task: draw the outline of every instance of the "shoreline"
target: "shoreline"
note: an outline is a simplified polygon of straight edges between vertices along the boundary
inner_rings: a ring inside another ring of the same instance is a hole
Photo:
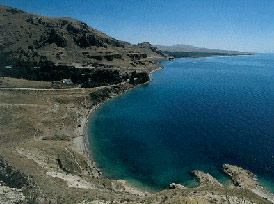
[[[122,95],[127,92],[144,85],[148,84],[152,81],[151,77],[154,72],[164,69],[165,68],[161,65],[156,64],[157,68],[149,72],[150,80],[147,82],[142,84],[134,85],[136,86],[133,85],[127,88],[120,93],[107,98],[101,102],[92,107],[91,109],[87,110],[88,111],[87,115],[83,118],[81,119],[84,124],[84,126],[81,135],[82,135],[82,139],[83,149],[80,150],[82,151],[84,156],[95,166],[101,176],[105,177],[104,173],[103,173],[95,160],[95,157],[92,152],[90,143],[89,138],[88,129],[88,125],[91,118],[95,111],[96,111],[105,103],[114,98]],[[149,192],[145,189],[147,188],[138,187],[131,182],[126,180],[119,180],[121,179],[115,181],[120,181],[122,182],[124,186],[128,187],[131,192],[132,193],[142,195],[149,194]],[[118,86],[122,86],[126,84],[117,84],[119,85]],[[112,85],[108,87],[117,86],[117,85],[116,85]],[[166,61],[162,59],[159,63],[163,61]],[[96,88],[101,89],[101,86]],[[129,182],[131,183],[126,183]]]
[[[87,110],[88,112],[86,116],[82,119],[84,122],[84,126],[82,131],[83,139],[83,143],[85,148],[84,150],[84,154],[92,161],[93,161],[93,157],[91,153],[89,140],[88,135],[88,123],[91,118],[93,113],[102,105],[108,101],[116,97],[120,96],[129,91],[144,85],[149,84],[152,80],[151,78],[148,82],[134,86],[130,87],[127,89],[116,95],[114,95],[99,103],[92,107],[91,109]],[[161,65],[156,65],[159,67],[149,72],[149,76],[151,77],[154,72],[164,69],[165,68]],[[118,85],[113,85],[109,87],[116,86]],[[95,87],[99,89],[102,87]],[[123,84],[117,84],[120,85],[125,85]],[[166,60],[162,60],[160,62],[164,61]]]
[[[29,182],[35,182],[35,186],[27,188],[27,190],[45,200],[55,199],[61,203],[85,203],[90,204],[95,202],[108,201],[124,202],[126,198],[131,203],[158,203],[158,201],[164,202],[167,197],[169,201],[180,200],[189,202],[189,197],[199,203],[202,200],[212,201],[213,197],[220,201],[224,199],[238,201],[237,204],[249,200],[255,203],[271,203],[251,191],[231,185],[231,188],[225,186],[213,188],[208,180],[204,180],[205,187],[193,187],[185,188],[179,184],[170,185],[170,191],[167,185],[165,189],[156,189],[151,191],[139,182],[132,179],[124,180],[112,179],[111,175],[108,176],[103,174],[95,161],[96,155],[92,152],[93,148],[89,143],[94,141],[89,140],[88,125],[93,116],[94,111],[98,110],[102,104],[113,98],[144,84],[134,85],[127,83],[122,83],[111,86],[103,86],[95,88],[61,90],[55,91],[55,89],[49,90],[31,89],[23,90],[19,89],[3,90],[0,89],[2,94],[1,103],[3,117],[9,126],[2,126],[7,136],[2,137],[2,141],[1,155],[16,169],[33,179]],[[162,69],[161,63],[147,68],[147,72],[151,74],[156,71]],[[24,123],[10,123],[10,118],[15,121],[22,120]],[[13,129],[24,133],[24,135],[16,134]],[[152,76],[145,84],[153,80]],[[205,178],[211,178],[205,172]],[[27,128],[30,126],[34,128]]]
[[[85,121],[84,123],[85,125],[83,129],[83,137],[84,151],[83,149],[84,154],[88,159],[88,160],[94,164],[103,177],[105,177],[103,172],[100,169],[98,165],[95,160],[95,156],[92,153],[92,152],[89,140],[88,129],[88,124],[94,112],[100,108],[104,103],[129,91],[149,83],[153,80],[151,78],[149,81],[143,84],[138,85],[130,87],[131,88],[126,89],[120,93],[116,95],[113,95],[105,100],[99,103],[94,106],[89,110],[87,115],[84,120]],[[256,188],[248,189],[257,195],[272,202],[274,202],[274,194],[271,192],[267,190],[268,189],[261,184],[259,182]],[[127,186],[131,189],[138,192],[138,193],[142,192],[143,193],[148,194],[145,187],[143,188],[140,186],[135,185],[134,182],[133,182],[126,180],[115,180],[118,181],[122,181],[123,185]],[[163,65],[158,65],[158,68],[153,70],[149,73],[150,79],[154,72],[164,69]],[[258,180],[256,175],[253,176],[255,176],[254,181]],[[221,57],[219,56],[212,56],[215,57]],[[228,186],[229,189],[232,186]],[[158,191],[153,192],[156,193],[160,191]],[[165,61],[164,59],[160,62]],[[124,84],[120,84],[118,85],[122,85]],[[232,177],[231,180],[233,180]]]

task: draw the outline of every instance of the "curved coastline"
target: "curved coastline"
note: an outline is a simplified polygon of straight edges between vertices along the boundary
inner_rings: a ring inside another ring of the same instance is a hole
[[[99,168],[95,161],[94,160],[94,155],[92,155],[89,139],[88,132],[88,123],[91,118],[93,113],[102,105],[109,100],[117,96],[119,96],[133,89],[146,84],[150,82],[152,81],[150,79],[150,81],[145,83],[145,84],[141,84],[136,86],[133,86],[116,95],[114,95],[101,102],[96,105],[88,112],[88,116],[86,118],[84,130],[84,136],[83,140],[85,149],[85,153],[86,155],[89,159],[92,162]],[[267,199],[272,202],[274,202],[274,196],[271,192],[267,191],[267,189],[260,184],[258,184],[258,185],[255,189],[251,189],[252,192],[263,198]],[[154,70],[150,72],[150,77],[155,71],[163,69],[165,67],[159,66],[159,68]],[[137,186],[133,186],[133,188],[139,191],[141,191],[144,189],[138,189],[138,187]],[[256,176],[254,176],[254,181],[256,181]]]
[[[151,82],[152,81],[151,77],[154,72],[164,69],[163,65],[157,64],[156,63],[157,68],[149,72],[150,80],[147,82],[143,84],[129,86],[120,93],[107,98],[103,101],[93,106],[88,112],[86,116],[83,120],[84,126],[82,136],[83,134],[82,143],[84,148],[82,150],[84,154],[93,165],[94,166],[95,166],[98,171],[100,175],[104,176],[103,172],[101,171],[99,166],[98,165],[95,160],[95,157],[92,152],[90,143],[89,139],[88,126],[90,120],[95,111],[97,111],[102,105],[108,101],[125,93],[139,87],[147,84]],[[144,189],[140,187],[134,186],[127,183],[127,185],[132,193],[141,195],[148,194],[148,192]],[[120,86],[122,85],[123,86],[125,84],[119,84]],[[126,185],[126,182],[124,182],[123,185]],[[163,61],[167,61],[165,60],[161,60],[161,62]]]

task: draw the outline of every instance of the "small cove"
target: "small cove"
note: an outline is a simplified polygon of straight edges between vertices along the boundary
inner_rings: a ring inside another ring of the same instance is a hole
[[[228,163],[247,168],[256,174],[262,182],[273,192],[274,168],[274,54],[259,54],[254,56],[216,57],[192,59],[177,59],[173,61],[167,61],[161,62],[165,69],[155,72],[151,83],[132,90],[103,104],[93,115],[88,126],[89,139],[92,152],[96,161],[106,176],[117,179],[126,179],[138,185],[157,190],[167,188],[169,184],[173,182],[180,183],[186,186],[195,186],[196,182],[189,172],[196,169],[205,171],[211,174],[223,183],[230,181],[222,172],[222,164]]]

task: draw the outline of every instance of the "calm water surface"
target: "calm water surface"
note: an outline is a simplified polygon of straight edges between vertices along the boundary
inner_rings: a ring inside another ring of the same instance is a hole
[[[248,169],[255,173],[264,184],[273,191],[274,187],[274,54],[260,54],[253,56],[219,57],[192,59],[179,59],[172,61],[161,62],[165,69],[154,73],[152,82],[113,99],[103,105],[94,114],[89,124],[89,134],[92,151],[96,161],[106,176],[118,179],[126,179],[143,186],[155,189],[167,188],[170,183],[174,182],[189,186],[196,185],[195,180],[189,172],[196,169],[210,173],[225,184],[229,180],[222,172],[222,164],[227,163],[237,165]]]

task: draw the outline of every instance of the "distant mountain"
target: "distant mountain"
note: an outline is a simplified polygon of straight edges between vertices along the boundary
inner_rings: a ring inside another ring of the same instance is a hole
[[[177,44],[179,45],[168,46],[160,45],[155,45],[155,47],[156,47],[165,53],[169,54],[175,57],[201,57],[217,55],[222,55],[226,56],[235,55],[248,55],[253,54],[255,53],[245,52],[231,51],[218,49],[214,49],[202,48],[189,45],[181,45]]]

